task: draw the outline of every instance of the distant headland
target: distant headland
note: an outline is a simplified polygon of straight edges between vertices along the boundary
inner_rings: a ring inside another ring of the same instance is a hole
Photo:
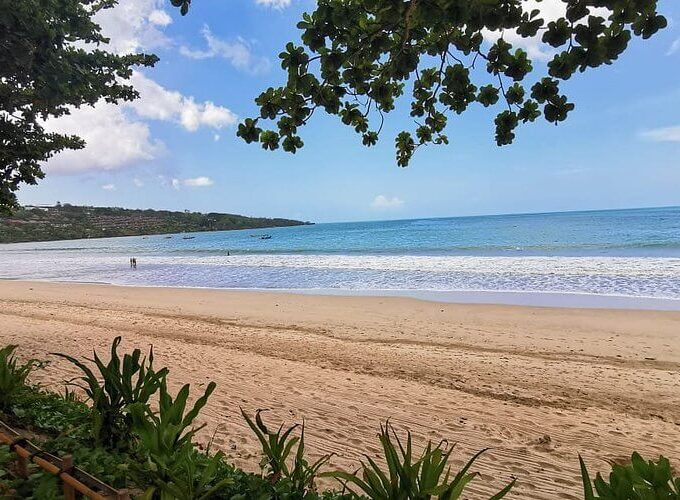
[[[58,203],[53,206],[23,206],[10,216],[0,216],[0,243],[9,243],[111,237],[165,234],[187,232],[216,231],[293,226],[312,224],[308,222],[279,218],[257,218],[225,213],[204,213],[185,211],[177,211],[129,209],[114,207],[79,206]]]

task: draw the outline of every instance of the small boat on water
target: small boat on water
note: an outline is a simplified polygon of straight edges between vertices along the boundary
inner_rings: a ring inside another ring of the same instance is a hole
[[[181,239],[188,240],[196,238],[193,236],[185,236]]]
[[[260,238],[260,239],[265,240],[271,239],[272,238],[271,235],[262,235]]]
[[[169,239],[173,238],[173,236],[165,236],[165,239]]]

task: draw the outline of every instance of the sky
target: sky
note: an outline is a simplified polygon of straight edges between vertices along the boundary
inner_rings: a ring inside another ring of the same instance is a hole
[[[268,87],[281,85],[285,77],[277,56],[288,41],[299,41],[300,33],[295,26],[303,13],[314,9],[312,0],[193,0],[189,14],[182,18],[167,0],[120,0],[118,6],[99,15],[98,21],[111,41],[109,49],[118,53],[151,52],[161,57],[156,67],[135,72],[132,81],[142,98],[119,106],[102,103],[47,123],[47,129],[78,134],[88,142],[84,150],[58,154],[44,166],[47,177],[37,186],[24,187],[18,195],[22,204],[52,204],[56,202],[101,206],[223,212],[327,222],[680,205],[680,1],[660,0],[659,9],[669,20],[669,27],[648,41],[636,38],[616,64],[577,74],[562,87],[577,107],[566,122],[554,127],[543,120],[519,128],[513,145],[500,148],[494,143],[493,112],[474,105],[466,113],[450,117],[447,132],[452,144],[419,149],[408,168],[398,168],[394,156],[394,137],[401,129],[414,129],[407,100],[387,118],[378,146],[365,149],[356,133],[336,118],[318,112],[300,134],[306,145],[297,154],[263,151],[257,143],[248,145],[235,136],[238,121],[259,114],[253,98]],[[522,40],[540,72],[550,56],[535,40]],[[560,0],[543,0],[541,9],[559,9]]]

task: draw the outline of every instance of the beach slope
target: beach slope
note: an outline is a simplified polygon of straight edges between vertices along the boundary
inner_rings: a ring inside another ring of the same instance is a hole
[[[651,457],[662,453],[680,464],[680,312],[538,308],[507,306],[446,304],[402,298],[317,296],[210,290],[141,288],[71,284],[0,281],[0,344],[18,343],[22,354],[54,361],[36,378],[58,390],[65,379],[77,374],[67,363],[48,355],[56,351],[78,356],[90,355],[93,348],[105,351],[114,337],[122,334],[125,349],[154,347],[157,364],[169,366],[174,389],[189,381],[197,391],[211,379],[219,384],[202,417],[208,425],[202,434],[205,440],[217,429],[215,443],[238,464],[254,471],[259,460],[257,444],[239,415],[239,405],[251,412],[258,408],[270,408],[266,418],[273,423],[306,421],[308,446],[313,456],[334,451],[333,466],[354,469],[363,453],[376,454],[379,448],[376,433],[379,423],[389,417],[398,429],[410,428],[419,444],[427,439],[457,442],[456,466],[480,448],[492,447],[477,465],[486,481],[476,481],[470,492],[487,493],[517,476],[516,498],[581,498],[577,454],[582,453],[593,470],[606,470],[606,460],[623,461],[634,449]]]

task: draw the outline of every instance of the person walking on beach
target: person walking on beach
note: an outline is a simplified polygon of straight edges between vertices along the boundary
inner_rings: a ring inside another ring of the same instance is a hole
[[[132,266],[135,270],[137,267],[137,262],[135,257],[133,257],[132,260]]]
[[[130,268],[133,268],[133,259],[134,258],[130,257]]]

